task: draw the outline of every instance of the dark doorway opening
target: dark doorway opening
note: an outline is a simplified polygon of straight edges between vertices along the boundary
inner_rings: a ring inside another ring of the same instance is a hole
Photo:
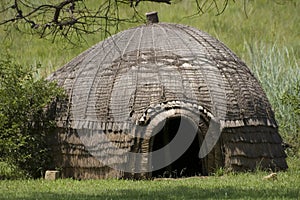
[[[170,143],[175,136],[178,132],[180,125],[181,127],[181,132],[183,129],[183,134],[197,133],[193,140],[192,144],[188,148],[178,159],[174,159],[174,152],[178,146],[165,149],[162,155],[161,154],[161,159],[169,159],[176,160],[172,162],[172,163],[165,167],[152,172],[152,177],[157,178],[161,177],[164,178],[178,178],[196,176],[203,175],[207,175],[203,162],[198,156],[200,148],[201,140],[199,137],[199,131],[193,122],[184,117],[174,117],[166,119],[164,124],[160,131],[151,139],[153,140],[152,147],[152,151],[155,151],[161,148]],[[157,162],[161,162],[161,161],[153,159],[152,165],[155,169],[158,164]]]

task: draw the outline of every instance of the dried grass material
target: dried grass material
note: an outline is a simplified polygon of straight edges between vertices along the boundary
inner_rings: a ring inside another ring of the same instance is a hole
[[[226,116],[225,120],[231,121],[249,119],[249,126],[253,121],[268,120],[272,125],[276,125],[271,107],[257,80],[241,60],[220,42],[207,34],[193,28],[181,25],[158,23],[160,24],[145,25],[124,31],[94,46],[51,75],[48,79],[55,80],[67,90],[69,95],[69,103],[74,102],[73,97],[79,96],[76,105],[70,105],[69,119],[77,127],[76,123],[73,118],[74,114],[81,119],[96,119],[101,122],[106,122],[113,118],[133,120],[139,119],[147,108],[158,103],[176,100],[196,102],[215,114]],[[125,88],[127,97],[115,95],[113,91],[123,91]],[[225,110],[213,111],[213,103],[221,106]],[[222,96],[220,89],[225,89],[226,97]],[[108,109],[110,107],[115,107],[114,113]],[[215,87],[224,84],[225,88]],[[131,101],[124,104],[123,99]],[[125,76],[127,81],[121,78]],[[125,105],[127,109],[123,110]]]
[[[223,130],[223,134],[222,138],[224,147],[225,158],[225,166],[239,171],[254,170],[258,168],[263,169],[279,170],[287,168],[287,164],[285,160],[286,155],[282,147],[282,140],[278,133],[278,129],[273,127],[263,126],[244,126],[246,127],[227,128]]]
[[[68,174],[76,173],[85,167],[97,170],[102,170],[101,163],[97,169],[94,160],[83,166],[84,161],[79,161],[86,153],[75,130],[83,129],[101,131],[106,134],[122,148],[137,151],[136,147],[141,146],[143,152],[151,152],[151,146],[147,142],[132,138],[127,135],[138,136],[136,124],[146,126],[156,116],[162,112],[178,109],[190,111],[196,109],[208,125],[210,119],[214,117],[221,117],[221,126],[225,128],[218,146],[206,159],[207,168],[213,170],[217,166],[224,165],[229,168],[239,168],[252,169],[262,162],[264,167],[280,169],[286,169],[285,154],[281,146],[282,141],[279,135],[274,115],[269,102],[259,83],[245,64],[229,49],[225,45],[208,34],[191,27],[176,24],[157,23],[140,26],[121,32],[95,45],[49,76],[47,80],[56,81],[66,90],[68,97],[65,101],[57,102],[56,110],[57,124],[62,130],[57,137],[59,146],[65,150],[60,150],[61,154],[56,161],[60,166],[72,169]],[[69,159],[72,165],[62,164]],[[67,130],[71,130],[75,136],[67,134]],[[77,158],[79,163],[74,163]],[[74,153],[78,157],[72,157]]]

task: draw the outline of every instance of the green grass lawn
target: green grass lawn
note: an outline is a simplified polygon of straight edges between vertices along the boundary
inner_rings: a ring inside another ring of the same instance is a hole
[[[36,180],[6,180],[0,181],[0,199],[93,199],[296,199],[300,198],[300,163],[299,159],[289,159],[289,164],[290,168],[285,172],[278,172],[276,180],[267,180],[263,177],[269,174],[266,172],[258,171],[254,173],[236,173],[238,174],[228,173],[221,176],[197,177],[178,179],[169,179],[147,180],[138,181],[130,180],[83,180],[61,179],[54,181],[40,179]]]

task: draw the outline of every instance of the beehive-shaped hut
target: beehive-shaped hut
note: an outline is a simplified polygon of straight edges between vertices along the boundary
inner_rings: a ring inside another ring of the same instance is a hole
[[[259,83],[242,60],[221,42],[200,30],[184,25],[164,23],[149,23],[119,33],[95,45],[49,76],[48,80],[55,81],[66,90],[67,99],[58,101],[51,107],[55,111],[58,127],[49,142],[54,156],[53,167],[60,169],[63,177],[87,178],[136,177],[151,177],[170,176],[174,177],[200,175],[206,175],[221,167],[238,171],[253,170],[257,168],[277,170],[287,169],[286,155],[281,145],[282,140],[269,102]]]

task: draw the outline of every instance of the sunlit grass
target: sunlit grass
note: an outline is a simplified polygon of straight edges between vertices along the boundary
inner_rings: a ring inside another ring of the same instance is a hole
[[[298,159],[289,159],[290,169],[286,172],[277,172],[277,179],[267,180],[263,178],[270,173],[262,171],[250,173],[228,173],[222,176],[196,177],[177,179],[143,180],[138,181],[130,180],[119,180],[115,179],[107,180],[83,180],[81,181],[69,179],[65,179],[53,181],[49,181],[41,179],[35,180],[26,180],[0,181],[0,199],[93,199],[295,199],[299,198],[300,192],[300,164]]]

